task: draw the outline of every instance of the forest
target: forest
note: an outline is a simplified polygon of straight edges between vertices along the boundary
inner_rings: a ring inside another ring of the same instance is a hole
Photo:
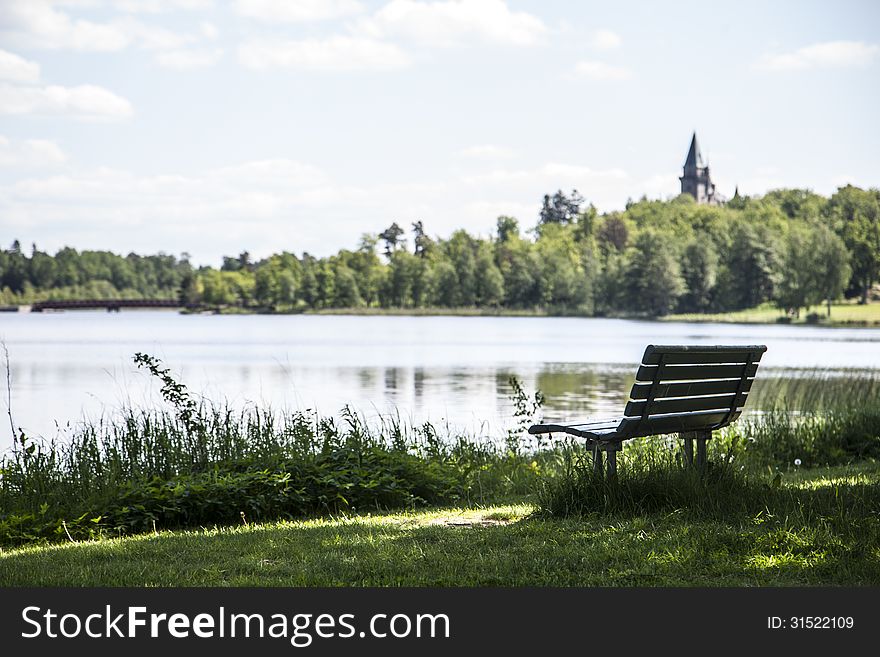
[[[356,246],[322,258],[286,249],[257,261],[246,251],[224,258],[219,267],[193,267],[187,254],[125,255],[64,247],[52,255],[32,245],[29,256],[17,240],[0,253],[0,305],[11,306],[46,300],[139,298],[174,298],[186,307],[284,312],[330,309],[369,309],[470,308],[601,316],[661,316],[676,312],[728,312],[770,302],[793,316],[824,301],[831,312],[831,302],[844,296],[866,303],[880,272],[880,191],[847,185],[828,198],[803,189],[773,190],[760,197],[736,196],[722,206],[699,205],[687,194],[667,201],[643,199],[627,203],[625,210],[600,213],[575,190],[545,195],[528,225],[511,216],[498,216],[494,236],[478,236],[460,228],[447,238],[431,237],[421,220],[395,222],[380,232],[362,234]]]

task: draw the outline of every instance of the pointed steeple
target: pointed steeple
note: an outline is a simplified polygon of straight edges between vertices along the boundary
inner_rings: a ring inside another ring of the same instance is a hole
[[[685,172],[689,172],[694,171],[699,168],[704,168],[705,166],[698,144],[696,133],[694,132],[684,167]]]
[[[698,204],[709,204],[713,205],[724,201],[720,196],[716,197],[715,186],[711,180],[708,163],[704,161],[697,139],[696,133],[694,131],[684,167],[683,174],[680,178],[682,194],[690,194]]]

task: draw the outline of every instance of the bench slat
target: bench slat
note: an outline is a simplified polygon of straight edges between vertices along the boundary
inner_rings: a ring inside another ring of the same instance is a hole
[[[641,362],[645,364],[659,364],[660,355],[664,354],[664,361],[668,363],[691,364],[733,362],[745,362],[746,356],[750,353],[754,354],[753,361],[758,362],[766,350],[766,346],[758,345],[649,345],[646,349]],[[728,360],[733,357],[739,360]]]
[[[597,437],[602,436],[607,437],[616,433],[617,429],[617,424],[601,427],[589,427],[585,425],[542,424],[537,424],[529,427],[528,432],[533,435],[537,434],[552,433],[565,433],[582,437]]]
[[[649,416],[673,413],[719,409],[729,409],[733,403],[735,394],[701,397],[689,397],[677,399],[654,399],[649,406]],[[628,417],[642,417],[647,401],[630,401],[625,408],[624,415]],[[737,398],[737,407],[743,406],[747,398],[747,394],[741,394]]]
[[[704,380],[734,378],[739,379],[742,375],[744,365],[682,365],[678,366],[663,367],[662,381],[685,380]],[[658,369],[655,365],[643,365],[638,368],[636,379],[643,382],[653,381]],[[754,377],[757,371],[758,364],[754,363],[748,366],[747,377]]]
[[[739,379],[729,379],[727,380],[701,381],[692,381],[676,383],[660,383],[657,388],[655,398],[696,396],[736,392],[740,383]],[[652,385],[648,382],[637,382],[632,389],[630,397],[634,400],[646,400]],[[754,379],[747,379],[743,388],[743,392],[748,392]]]
[[[727,416],[727,412],[704,411],[671,416],[653,416],[643,423],[638,419],[625,418],[618,430],[619,434],[626,437],[631,437],[657,435],[667,433],[674,433],[712,429],[720,426]],[[736,420],[740,414],[739,410],[730,417],[729,422]]]
[[[725,352],[701,352],[669,353],[663,355],[664,362],[668,364],[714,364],[737,363],[745,363],[752,352],[746,351],[727,351]],[[642,361],[642,364],[649,365],[655,365],[659,363],[661,354],[646,354]],[[751,361],[756,362],[760,359],[760,354],[755,354]]]

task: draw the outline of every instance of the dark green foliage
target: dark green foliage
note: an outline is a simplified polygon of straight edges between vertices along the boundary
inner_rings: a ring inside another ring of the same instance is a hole
[[[682,275],[685,293],[679,298],[679,306],[682,312],[702,312],[707,310],[712,306],[713,295],[717,278],[718,257],[712,245],[703,237],[688,244],[685,249],[682,261]]]
[[[552,223],[561,224],[570,224],[576,221],[580,212],[580,207],[584,203],[584,199],[576,190],[572,190],[571,195],[566,195],[559,189],[553,196],[547,195],[544,196],[541,210],[539,224],[546,224]]]
[[[653,316],[660,316],[670,313],[674,308],[684,289],[684,285],[681,275],[677,250],[672,240],[666,235],[653,230],[647,230],[639,235],[629,254],[629,264],[625,277],[625,297],[628,310]]]

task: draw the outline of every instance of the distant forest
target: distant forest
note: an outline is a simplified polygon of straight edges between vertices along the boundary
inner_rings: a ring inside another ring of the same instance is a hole
[[[544,196],[535,225],[523,227],[515,217],[498,216],[495,236],[482,239],[460,229],[446,239],[429,236],[421,221],[408,224],[408,232],[395,222],[380,233],[362,235],[358,247],[324,258],[285,251],[255,262],[247,252],[223,259],[222,267],[193,267],[185,256],[127,254],[64,248],[52,256],[33,246],[29,256],[17,241],[0,253],[0,305],[25,304],[41,300],[137,298],[176,298],[187,306],[246,308],[285,312],[332,308],[472,308],[546,311],[559,314],[660,316],[673,312],[720,312],[749,308],[768,301],[793,314],[820,303],[846,296],[866,301],[880,270],[880,190],[845,186],[828,198],[803,189],[774,190],[761,197],[736,196],[722,207],[698,205],[687,194],[668,201],[646,200],[628,203],[625,210],[600,214],[575,191]]]

